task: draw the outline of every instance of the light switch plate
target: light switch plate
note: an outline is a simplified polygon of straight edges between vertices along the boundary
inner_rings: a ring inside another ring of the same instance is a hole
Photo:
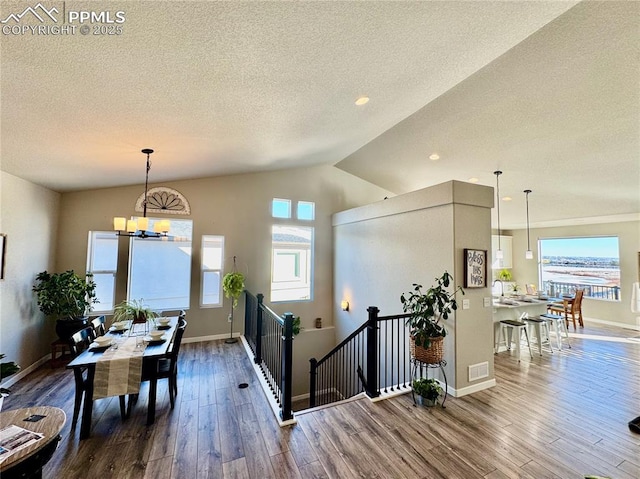
[[[484,307],[488,307],[491,306],[491,298],[489,297],[484,297],[483,302],[484,300]]]
[[[463,299],[462,304],[462,309],[465,310],[469,309],[470,307],[470,300],[468,299]]]

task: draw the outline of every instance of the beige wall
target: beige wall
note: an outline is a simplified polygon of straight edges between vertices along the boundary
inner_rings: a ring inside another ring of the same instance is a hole
[[[263,293],[268,305],[270,282],[271,248],[271,201],[274,197],[313,201],[316,205],[314,267],[314,300],[307,302],[279,303],[270,306],[279,314],[289,311],[300,316],[303,328],[313,329],[315,317],[322,317],[325,328],[321,331],[303,332],[297,339],[295,376],[303,377],[306,391],[309,357],[322,354],[334,345],[333,312],[333,254],[331,216],[335,212],[381,199],[390,193],[331,166],[308,168],[161,183],[177,190],[185,196],[191,205],[191,215],[186,217],[193,220],[193,252],[190,307],[187,316],[189,325],[184,338],[204,337],[229,333],[229,301],[225,299],[223,308],[199,308],[201,236],[207,234],[223,235],[225,239],[225,267],[228,271],[232,266],[232,257],[237,255],[238,269],[246,275],[246,286],[252,293]],[[83,271],[86,267],[87,241],[88,230],[111,230],[113,216],[135,216],[134,207],[136,199],[143,191],[142,186],[125,187],[66,193],[62,195],[59,238],[56,266],[57,270],[72,269]],[[121,256],[117,302],[126,296],[126,254]],[[243,331],[243,304],[235,312],[234,331]],[[121,248],[128,249],[128,241],[122,237],[120,244]],[[297,387],[293,394],[303,394]],[[306,339],[312,333],[314,340]]]
[[[334,215],[334,267],[336,334],[337,341],[342,340],[367,319],[366,307],[377,306],[383,316],[403,313],[399,295],[410,290],[414,282],[428,287],[446,270],[453,274],[456,285],[463,285],[463,249],[468,248],[490,250],[490,208],[493,201],[491,188],[453,181]],[[448,363],[446,371],[450,387],[460,392],[469,385],[467,369],[469,365],[486,361],[490,363],[490,376],[482,381],[492,380],[493,374],[493,342],[492,309],[483,307],[482,297],[489,295],[489,289],[471,290],[465,297],[459,296],[460,310],[446,322],[445,357]],[[349,300],[350,308],[347,312],[340,310],[339,303],[342,298]],[[462,299],[470,299],[470,309],[462,311]]]
[[[530,233],[531,247],[534,253],[534,260],[524,260],[524,253],[527,243],[526,230],[516,230],[509,232],[513,237],[513,267],[514,280],[521,285],[527,283],[538,283],[538,257],[537,240],[543,238],[571,237],[582,236],[619,236],[621,278],[621,302],[584,298],[583,303],[583,315],[588,318],[592,318],[622,325],[636,326],[640,327],[640,316],[631,312],[631,302],[630,298],[632,282],[639,281],[638,260],[638,255],[640,251],[640,220],[631,222],[609,223],[586,225],[546,228],[533,228]]]
[[[14,361],[24,368],[35,363],[50,351],[49,345],[55,337],[53,321],[44,317],[38,308],[31,290],[36,274],[45,270],[53,271],[53,254],[56,244],[57,222],[60,200],[60,194],[0,171],[0,232],[7,234],[7,242],[5,279],[0,281],[0,352],[6,355],[5,361]]]

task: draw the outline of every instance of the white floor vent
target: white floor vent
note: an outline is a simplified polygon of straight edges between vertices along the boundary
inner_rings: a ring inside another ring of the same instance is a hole
[[[473,365],[468,366],[469,375],[469,382],[488,377],[489,371],[488,362],[484,362]]]

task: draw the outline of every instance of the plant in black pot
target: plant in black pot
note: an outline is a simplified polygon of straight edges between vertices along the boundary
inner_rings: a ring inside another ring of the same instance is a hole
[[[442,346],[443,338],[447,335],[441,320],[447,320],[451,312],[457,310],[457,303],[454,295],[459,291],[464,295],[464,291],[460,286],[450,293],[447,289],[454,279],[446,270],[442,276],[436,279],[436,284],[424,292],[422,285],[413,283],[413,291],[401,294],[403,311],[410,314],[405,323],[410,327],[411,353],[414,358],[422,362],[430,364],[437,364],[442,361],[443,353]]]
[[[71,269],[62,273],[51,274],[46,271],[39,273],[36,277],[36,283],[32,288],[37,297],[37,303],[41,311],[46,315],[56,319],[56,332],[61,340],[66,341],[76,332],[88,326],[88,319],[86,315],[97,301],[95,291],[96,285],[92,278],[92,274],[87,274],[86,279],[79,276]]]
[[[20,366],[19,366],[14,362],[0,362],[0,381],[16,373],[20,370]],[[0,396],[5,397],[11,392],[8,389],[0,387]],[[6,356],[4,354],[0,354],[0,360]]]
[[[437,380],[426,378],[421,378],[413,381],[412,385],[413,393],[419,397],[422,405],[429,406],[434,406],[437,400],[444,391]]]

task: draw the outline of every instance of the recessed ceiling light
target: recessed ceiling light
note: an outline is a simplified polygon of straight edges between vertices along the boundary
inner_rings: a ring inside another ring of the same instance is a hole
[[[468,179],[468,182],[472,183],[476,183],[479,182],[479,179],[475,177],[472,177]]]
[[[508,196],[506,196],[501,199],[504,201],[512,201],[512,198]]]
[[[365,96],[360,96],[355,102],[356,105],[361,106],[369,102],[369,97]]]
[[[440,156],[436,153],[434,153],[429,156],[430,161],[431,160],[436,160],[440,159]]]

